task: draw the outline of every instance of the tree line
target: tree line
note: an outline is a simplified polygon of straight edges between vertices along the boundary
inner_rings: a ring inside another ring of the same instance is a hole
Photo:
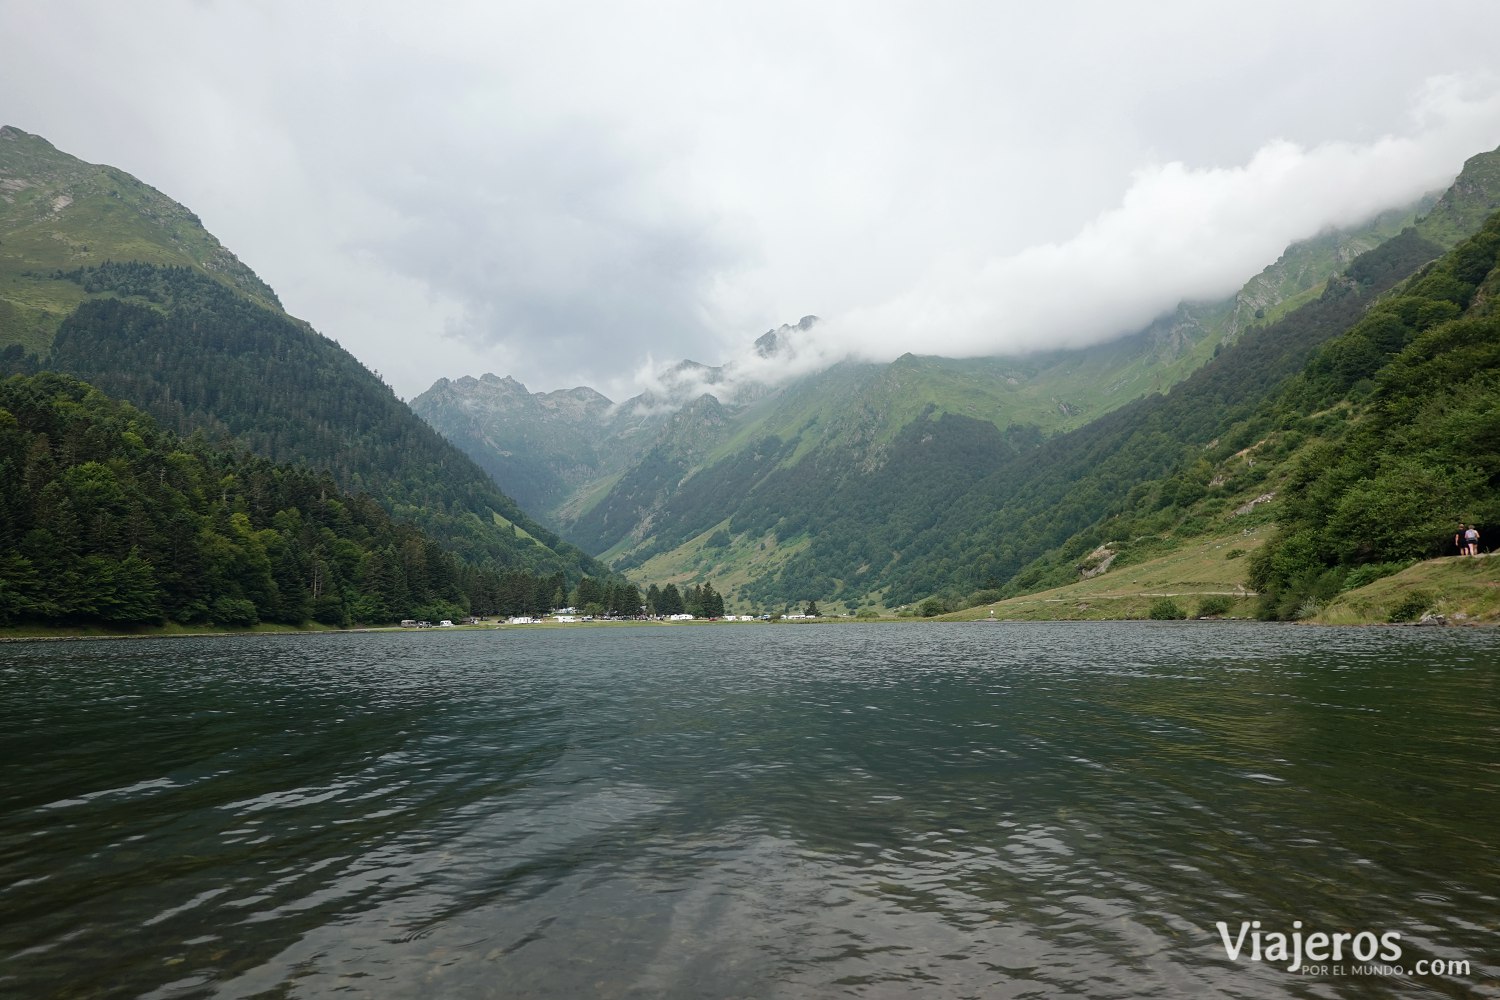
[[[52,273],[52,279],[77,283],[89,296],[60,326],[45,359],[16,350],[0,352],[0,372],[30,374],[46,370],[68,373],[151,414],[163,427],[185,436],[199,430],[220,447],[245,449],[276,462],[299,462],[328,472],[341,488],[355,494],[369,493],[401,520],[410,521],[467,563],[546,576],[553,573],[606,575],[604,566],[533,521],[467,457],[410,411],[381,380],[336,343],[297,320],[252,301],[191,268],[110,261],[99,266]]]
[[[583,577],[575,586],[561,570],[545,573],[476,565],[459,558],[416,526],[393,517],[373,496],[342,491],[330,473],[214,446],[200,433],[185,438],[163,428],[149,415],[69,376],[48,372],[0,380],[0,624],[89,625],[208,624],[245,628],[263,622],[297,625],[387,624],[406,618],[442,620],[473,614],[539,615],[578,596],[621,608],[644,603],[633,586],[616,579]]]
[[[1480,231],[1417,275],[1396,294],[1380,302],[1343,336],[1330,343],[1270,408],[1285,428],[1297,429],[1301,415],[1342,405],[1349,417],[1324,430],[1299,451],[1284,490],[1276,535],[1251,558],[1250,581],[1263,595],[1261,614],[1269,618],[1298,618],[1341,591],[1421,558],[1454,553],[1451,539],[1460,524],[1500,525],[1500,310],[1500,216],[1497,212]]]
[[[1274,522],[1270,540],[1247,557],[1249,585],[1259,593],[1259,615],[1270,620],[1308,617],[1336,595],[1397,571],[1417,560],[1454,553],[1459,522],[1478,525],[1487,539],[1500,523],[1500,310],[1500,213],[1474,236],[1429,262],[1392,291],[1370,302],[1316,349],[1303,368],[1260,396],[1227,410],[1229,423],[1209,423],[1194,433],[1212,438],[1181,453],[1173,469],[1133,484],[1117,508],[1028,565],[1004,590],[1009,593],[1071,583],[1095,546],[1112,545],[1122,567],[1202,532],[1221,531],[1230,522],[1249,530]],[[1273,490],[1275,502],[1244,512],[1243,500]],[[1228,558],[1247,554],[1231,547]]]

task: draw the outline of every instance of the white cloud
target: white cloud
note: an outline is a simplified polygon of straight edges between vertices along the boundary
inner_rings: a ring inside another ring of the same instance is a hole
[[[1424,85],[1415,117],[1426,127],[1409,137],[1386,136],[1367,144],[1331,142],[1309,149],[1281,139],[1267,143],[1243,166],[1196,168],[1177,161],[1137,170],[1120,204],[1100,214],[1069,240],[1030,246],[1016,253],[979,260],[948,258],[933,265],[912,287],[878,304],[858,307],[819,328],[824,351],[886,361],[921,344],[920,352],[956,356],[979,356],[1088,345],[1135,330],[1184,301],[1228,296],[1289,244],[1330,227],[1349,227],[1449,183],[1466,156],[1491,144],[1500,133],[1500,97],[1489,91],[1470,97],[1464,81],[1444,77]]]
[[[829,319],[798,355],[808,365],[854,350],[881,357],[906,351],[972,353],[1099,339],[1140,324],[1181,297],[1223,293],[1273,259],[1287,242],[1440,184],[1467,156],[1500,142],[1490,70],[1500,6],[1468,0],[1427,3],[1273,0],[1239,7],[1161,0],[1147,19],[1129,5],[1065,2],[1039,6],[771,0],[740,8],[690,2],[502,4],[451,2],[423,9],[391,2],[224,4],[166,0],[143,6],[92,0],[0,4],[0,33],[19,40],[0,62],[5,121],[41,134],[77,156],[122,167],[189,205],[300,314],[412,396],[440,375],[509,372],[537,390],[582,383],[623,388],[648,355],[714,362],[739,355],[754,334],[812,312]]]

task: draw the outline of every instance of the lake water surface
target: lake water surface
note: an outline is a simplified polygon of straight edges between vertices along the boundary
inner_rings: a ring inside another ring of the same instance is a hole
[[[1321,629],[1230,623],[918,624],[587,628],[4,644],[0,652],[0,997],[1183,997],[1500,996],[1500,631],[1451,629]],[[1250,957],[1252,933],[1397,933],[1398,961],[1343,960],[1306,972]],[[1216,924],[1239,936],[1245,947],[1231,961]]]

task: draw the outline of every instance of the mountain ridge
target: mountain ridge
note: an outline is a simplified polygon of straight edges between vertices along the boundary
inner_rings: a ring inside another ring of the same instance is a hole
[[[732,530],[744,502],[728,495],[734,488],[752,492],[822,450],[848,453],[845,461],[820,463],[827,493],[861,477],[877,477],[890,461],[920,461],[913,450],[926,432],[903,437],[903,429],[946,413],[988,422],[1001,434],[989,453],[996,460],[1109,413],[1131,400],[1167,390],[1248,333],[1327,293],[1329,279],[1362,254],[1413,226],[1430,231],[1460,210],[1468,212],[1476,198],[1493,199],[1500,188],[1488,175],[1500,158],[1494,152],[1471,158],[1462,175],[1468,194],[1434,193],[1405,208],[1389,210],[1354,231],[1328,231],[1292,245],[1230,298],[1212,303],[1185,303],[1133,335],[1086,351],[962,360],[907,354],[886,365],[847,362],[772,389],[744,405],[729,405],[712,435],[698,428],[695,451],[706,459],[695,463],[660,437],[632,467],[583,484],[564,504],[550,508],[553,523],[569,538],[627,572],[687,583],[707,576],[755,587],[730,595],[737,600],[830,600],[834,593],[767,588],[763,580],[801,557],[777,550],[794,545],[801,554],[820,546],[817,538],[801,544],[784,535],[767,535],[765,518],[751,516],[743,533]],[[976,426],[950,422],[938,434],[984,435]],[[770,330],[757,340],[758,349],[776,350],[782,338]],[[717,518],[707,496],[717,496],[726,504]],[[423,412],[434,426],[445,428],[441,414]],[[1425,252],[1434,258],[1443,248],[1435,240]],[[970,470],[955,468],[943,473],[967,478]],[[890,451],[898,439],[905,451]]]
[[[52,283],[38,289],[36,275],[26,285],[14,280],[14,271],[71,270],[117,260],[140,260],[151,264],[189,266],[269,308],[282,312],[280,300],[268,285],[204,227],[195,213],[150,185],[113,166],[88,163],[60,151],[43,137],[6,125],[0,127],[0,233],[0,309],[9,314],[8,325],[26,324],[33,333],[23,341],[32,352],[44,351],[61,320],[83,299],[67,286]]]
[[[342,489],[375,495],[394,517],[417,524],[470,564],[605,576],[604,567],[536,522],[466,456],[415,416],[384,382],[341,346],[283,311],[274,293],[208,232],[188,209],[122,171],[85,162],[9,125],[0,132],[0,372],[62,371],[145,410],[170,431],[236,440],[271,460],[301,462],[332,472]]]

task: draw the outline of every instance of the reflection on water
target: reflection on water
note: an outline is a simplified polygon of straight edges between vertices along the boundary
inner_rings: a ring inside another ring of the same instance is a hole
[[[8,773],[0,795],[0,993],[9,996],[474,996],[600,997],[1495,996],[1500,870],[1491,850],[1500,803],[1500,636],[1475,630],[1338,630],[1219,624],[976,625],[640,628],[24,644],[0,646],[0,746]],[[1251,920],[1268,930],[1399,931],[1407,976],[1298,975],[1270,962],[1228,960],[1213,924]],[[1469,960],[1466,976],[1413,976],[1418,958]]]

